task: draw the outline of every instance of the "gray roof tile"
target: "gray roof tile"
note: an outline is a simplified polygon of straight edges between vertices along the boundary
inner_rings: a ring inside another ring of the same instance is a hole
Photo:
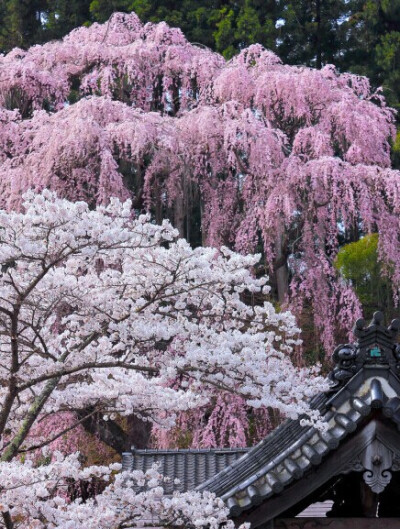
[[[170,478],[169,482],[163,484],[166,494],[171,494],[175,490],[182,492],[194,489],[204,482],[210,479],[223,469],[231,465],[238,459],[248,452],[248,448],[227,449],[187,450],[140,450],[132,448],[132,451],[123,454],[123,470],[140,470],[144,472],[152,468],[153,464],[158,464],[160,473]],[[179,485],[174,483],[174,479],[180,479]]]
[[[372,324],[365,329],[362,322],[357,322],[358,344],[336,348],[334,355],[337,365],[333,370],[332,379],[336,385],[330,392],[320,394],[311,399],[310,405],[324,416],[328,424],[327,432],[317,431],[313,427],[300,425],[300,421],[287,420],[252,449],[182,450],[178,451],[136,450],[123,456],[123,468],[148,470],[155,461],[160,463],[160,471],[173,479],[165,486],[166,494],[176,490],[208,490],[223,498],[230,509],[231,516],[238,516],[244,510],[258,504],[268,497],[282,492],[285,487],[295,480],[301,479],[305,472],[318,465],[329,452],[337,448],[344,439],[351,435],[371,412],[371,408],[379,409],[400,427],[400,347],[395,344],[396,334],[400,327],[400,322],[386,329],[380,326],[380,318],[374,316]],[[395,398],[387,395],[381,382],[381,378],[385,378],[396,394]],[[181,482],[178,488],[172,481],[177,477]],[[372,346],[374,354],[370,353]]]

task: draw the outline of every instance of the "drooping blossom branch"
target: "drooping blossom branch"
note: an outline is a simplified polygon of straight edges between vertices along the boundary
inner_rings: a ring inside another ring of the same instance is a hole
[[[202,243],[219,247],[222,243],[242,252],[252,251],[262,241],[265,263],[281,303],[288,302],[299,314],[305,305],[312,307],[315,326],[327,352],[332,348],[336,330],[349,330],[349,323],[360,314],[360,306],[350,286],[340,281],[332,264],[338,249],[338,235],[350,233],[356,225],[361,232],[380,231],[380,254],[397,294],[400,276],[397,233],[399,203],[398,172],[390,170],[390,139],[395,133],[393,112],[387,108],[380,93],[372,92],[367,78],[337,72],[331,65],[319,70],[282,64],[278,57],[258,45],[250,46],[228,63],[217,54],[188,43],[180,31],[163,24],[142,24],[135,14],[116,14],[106,24],[76,29],[62,40],[24,50],[16,49],[0,59],[0,178],[2,206],[9,208],[20,208],[22,191],[34,188],[37,192],[47,187],[72,200],[86,200],[92,205],[107,203],[110,196],[132,197],[136,210],[153,210],[158,221],[168,215],[182,235],[193,236],[192,217],[200,217]]]

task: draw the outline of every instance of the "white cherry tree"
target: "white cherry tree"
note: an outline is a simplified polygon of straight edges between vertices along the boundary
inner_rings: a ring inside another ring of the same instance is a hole
[[[299,339],[293,316],[287,312],[277,312],[271,303],[244,303],[244,293],[269,293],[264,279],[255,279],[251,269],[257,262],[258,256],[241,256],[227,249],[191,248],[167,221],[158,226],[145,216],[133,219],[131,203],[111,199],[108,206],[99,206],[94,211],[84,202],[69,203],[48,190],[39,195],[27,193],[20,212],[0,211],[0,436],[0,496],[1,526],[11,529],[18,527],[48,529],[133,527],[137,519],[155,515],[166,523],[176,523],[186,527],[208,525],[215,528],[226,521],[226,511],[220,500],[211,495],[194,493],[179,494],[170,499],[163,495],[162,480],[157,473],[112,476],[116,466],[80,468],[78,454],[53,454],[51,460],[38,466],[30,456],[35,443],[29,435],[42,417],[66,411],[90,409],[106,415],[134,413],[171,426],[176,413],[203,405],[218,390],[241,394],[250,406],[273,406],[291,418],[304,413],[312,423],[319,419],[306,403],[307,397],[322,387],[322,379],[309,369],[295,370],[288,355]],[[103,493],[85,503],[68,500],[65,491],[71,480],[95,478],[111,479]],[[147,490],[138,495],[125,481],[147,482]],[[44,447],[53,440],[50,434],[40,443]]]

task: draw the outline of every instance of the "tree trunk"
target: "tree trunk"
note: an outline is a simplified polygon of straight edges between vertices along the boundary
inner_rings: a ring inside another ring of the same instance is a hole
[[[10,514],[7,510],[7,512],[3,512],[2,515],[5,526],[6,529],[14,529],[14,527],[15,527]]]
[[[287,263],[286,263],[276,270],[276,278],[277,286],[278,300],[281,305],[287,300],[288,293],[289,277]]]
[[[10,462],[18,453],[20,447],[28,436],[32,426],[41,412],[49,397],[60,381],[61,377],[57,376],[47,382],[43,390],[36,398],[26,414],[21,426],[17,433],[14,436],[3,453],[0,459],[1,462]]]
[[[81,423],[86,431],[94,435],[97,435],[100,440],[120,454],[125,451],[129,450],[130,446],[128,435],[124,431],[118,424],[111,420],[106,421],[100,416],[100,412],[89,417]],[[92,411],[89,407],[88,409],[80,410],[76,413],[80,420]]]
[[[321,23],[321,0],[316,0],[316,55],[317,53],[316,60],[316,65],[317,69],[321,69],[322,67],[322,47],[321,30],[322,32]]]
[[[185,211],[184,188],[184,183],[182,183],[182,187],[178,195],[174,201],[174,226],[179,232],[179,237],[185,237]]]
[[[130,450],[131,444],[138,448],[148,448],[151,431],[151,423],[143,421],[133,414],[127,418],[128,427],[126,432],[113,420],[105,421],[100,414],[94,414],[81,423],[87,432],[98,436],[100,440],[113,449],[119,454]],[[90,414],[91,408],[77,411],[78,419]]]
[[[286,300],[287,301],[289,285],[289,276],[287,260],[287,243],[283,225],[278,231],[276,247],[275,272],[276,284],[279,304],[283,304]]]
[[[130,444],[135,446],[135,448],[141,449],[148,448],[150,443],[150,439],[152,427],[150,422],[145,422],[139,418],[135,415],[128,416],[128,436]]]

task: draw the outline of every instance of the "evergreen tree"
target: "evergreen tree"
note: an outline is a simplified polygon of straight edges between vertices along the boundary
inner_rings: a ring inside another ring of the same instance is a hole
[[[210,0],[184,0],[178,4],[174,1],[166,0],[159,2],[148,0],[93,0],[90,4],[90,11],[94,21],[105,22],[113,12],[118,11],[128,12],[133,11],[145,22],[155,22],[166,21],[171,27],[180,27],[191,42],[199,43],[214,49],[229,58],[248,45],[258,42],[271,49],[275,49],[275,20],[279,15],[279,2],[272,0],[265,1],[259,0],[220,1]]]
[[[280,2],[281,12],[281,17],[279,21],[280,31],[278,37],[277,50],[279,55],[286,61],[292,64],[303,64],[320,68],[325,64],[337,63],[342,51],[343,31],[342,25],[349,15],[349,3],[345,0],[298,0]]]
[[[350,70],[370,77],[374,85],[383,87],[388,102],[393,106],[399,106],[400,95],[400,0],[368,0],[360,2],[354,2],[352,6],[352,14],[348,24],[348,39],[345,48],[343,67]]]
[[[279,3],[274,0],[261,2],[260,0],[246,0],[239,2],[228,2],[213,14],[216,28],[213,34],[215,42],[215,49],[221,53],[227,58],[231,58],[235,54],[242,49],[254,43],[260,43],[269,49],[276,50],[276,39],[277,35],[276,22],[280,15]]]
[[[2,16],[0,28],[0,51],[7,51],[15,47],[19,47],[26,48],[33,44],[43,41],[42,21],[46,13],[46,0],[3,0],[1,3],[0,13]]]
[[[395,318],[397,309],[394,306],[391,285],[386,273],[384,264],[380,261],[378,248],[379,238],[377,233],[366,235],[357,241],[344,245],[339,251],[335,262],[335,266],[346,281],[350,282],[357,294],[363,308],[363,314],[365,318],[370,318],[377,309],[385,312],[388,318]]]
[[[85,1],[85,5],[89,3],[89,8],[91,15],[96,21],[100,22],[104,22],[109,19],[112,13],[119,11],[126,12],[130,10],[131,0],[92,0],[90,3],[90,1]],[[146,0],[143,1],[146,2]]]
[[[67,33],[73,29],[89,22],[90,20],[89,0],[47,0],[47,17],[44,26],[44,31],[46,35],[46,40],[62,38]]]

